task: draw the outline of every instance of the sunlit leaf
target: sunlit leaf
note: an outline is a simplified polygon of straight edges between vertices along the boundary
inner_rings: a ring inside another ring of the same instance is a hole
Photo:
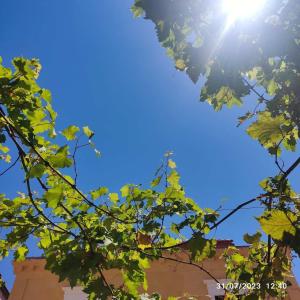
[[[63,188],[64,187],[60,186],[61,185],[57,186],[48,190],[45,194],[44,196],[47,201],[48,206],[51,208],[56,208],[60,201],[63,200],[64,195]]]
[[[94,133],[88,126],[84,126],[83,129],[84,134],[89,138],[89,139],[93,137]]]
[[[271,235],[273,239],[279,240],[283,238],[284,233],[288,233],[294,236],[296,232],[296,228],[294,224],[293,224],[297,219],[296,215],[290,212],[287,212],[279,210],[272,210],[271,212],[267,212],[262,216],[258,219],[259,222],[262,228],[265,233]]]
[[[76,137],[76,133],[79,132],[80,129],[76,126],[75,125],[71,125],[62,131],[62,135],[66,137],[67,140],[74,140]]]

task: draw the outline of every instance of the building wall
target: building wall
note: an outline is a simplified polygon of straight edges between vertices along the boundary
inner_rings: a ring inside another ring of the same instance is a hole
[[[147,293],[159,292],[165,300],[168,296],[172,296],[183,297],[179,299],[188,299],[188,296],[193,296],[197,299],[214,299],[208,295],[215,296],[218,292],[218,295],[222,295],[222,290],[217,290],[213,280],[206,274],[199,269],[192,266],[181,264],[166,260],[152,262],[151,268],[147,271],[149,288]],[[58,277],[52,274],[44,268],[46,262],[42,259],[35,258],[20,262],[14,262],[14,271],[16,275],[16,279],[9,300],[83,300],[87,299],[79,287],[72,290],[66,282],[58,283]],[[213,274],[217,278],[221,280],[225,279],[224,261],[220,259],[221,249],[219,249],[215,258],[207,260],[203,263],[203,267]],[[290,278],[293,284],[288,290],[289,296],[287,300],[300,300],[300,290],[294,278]],[[120,273],[116,269],[105,273],[108,282],[118,285],[122,284]],[[186,259],[187,255],[184,251],[176,256],[180,259]],[[247,252],[246,248],[240,251]]]
[[[22,262],[14,262],[14,272],[16,276],[12,291],[9,298],[11,300],[64,300],[64,293],[58,281],[58,277],[45,270],[45,263],[44,259],[29,259]]]

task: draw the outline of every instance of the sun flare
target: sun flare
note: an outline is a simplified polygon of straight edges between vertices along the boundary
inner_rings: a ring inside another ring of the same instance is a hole
[[[249,18],[253,16],[260,10],[261,10],[264,4],[265,0],[223,0],[223,9],[224,11],[228,16],[231,22],[232,22],[238,19],[242,19]]]

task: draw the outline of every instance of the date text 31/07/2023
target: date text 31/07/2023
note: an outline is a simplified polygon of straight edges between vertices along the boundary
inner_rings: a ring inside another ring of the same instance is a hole
[[[235,282],[230,282],[226,283],[217,283],[216,286],[217,289],[234,290],[246,290],[257,289],[261,289],[262,285],[261,283],[253,283],[241,282],[243,283]],[[268,282],[270,283],[265,283],[266,288],[269,289],[287,289],[288,286],[287,283],[283,282]]]

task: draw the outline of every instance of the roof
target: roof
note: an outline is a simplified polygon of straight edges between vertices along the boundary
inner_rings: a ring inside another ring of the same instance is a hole
[[[216,244],[217,249],[219,249],[222,248],[220,249],[226,248],[230,246],[234,246],[233,240],[217,240],[217,246]]]

